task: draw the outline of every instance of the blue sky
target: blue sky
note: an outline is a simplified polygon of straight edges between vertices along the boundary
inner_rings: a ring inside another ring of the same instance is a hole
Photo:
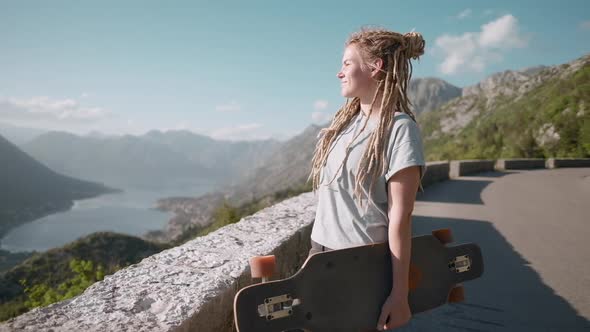
[[[324,123],[343,103],[336,74],[339,69],[344,43],[349,34],[364,25],[378,25],[400,32],[416,31],[422,33],[426,41],[426,53],[414,66],[414,77],[438,77],[461,87],[473,84],[495,72],[532,66],[564,63],[590,52],[590,4],[586,1],[305,1],[227,1],[209,2],[187,1],[0,1],[0,122],[21,126],[70,131],[81,134],[94,130],[110,134],[142,134],[149,130],[185,129],[220,139],[259,139],[271,137],[285,139],[297,134],[312,123]]]

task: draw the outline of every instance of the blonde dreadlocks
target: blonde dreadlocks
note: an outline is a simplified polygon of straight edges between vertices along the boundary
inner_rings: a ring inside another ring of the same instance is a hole
[[[379,28],[364,28],[357,32],[352,34],[344,46],[354,45],[358,48],[363,59],[367,62],[379,59],[383,61],[382,69],[377,77],[379,81],[377,90],[372,100],[369,114],[363,127],[363,131],[373,110],[373,106],[378,95],[382,93],[379,124],[375,131],[371,134],[368,145],[360,160],[355,180],[354,194],[360,201],[362,185],[370,174],[372,176],[369,192],[372,193],[373,185],[380,174],[385,174],[388,164],[385,160],[384,148],[389,139],[394,121],[394,111],[400,111],[406,113],[415,121],[415,117],[410,108],[410,102],[407,96],[407,90],[412,72],[411,59],[418,59],[424,52],[425,42],[421,34],[414,32],[402,34]],[[352,120],[360,111],[360,98],[356,97],[348,100],[335,115],[330,126],[320,131],[321,137],[317,143],[312,161],[312,170],[308,179],[313,178],[313,189],[315,193],[319,185],[321,171],[326,162],[330,147],[341,131],[349,125]],[[350,146],[354,138],[345,149],[348,156]],[[340,168],[334,173],[337,177]]]

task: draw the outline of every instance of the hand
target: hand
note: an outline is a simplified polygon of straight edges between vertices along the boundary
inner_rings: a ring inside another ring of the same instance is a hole
[[[407,297],[396,297],[391,293],[383,305],[380,317],[376,328],[380,331],[387,330],[400,327],[408,323],[412,315],[409,306],[408,302]]]

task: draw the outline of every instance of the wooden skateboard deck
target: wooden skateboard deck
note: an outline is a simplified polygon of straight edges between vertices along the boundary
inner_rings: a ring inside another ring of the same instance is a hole
[[[392,270],[390,252],[387,242],[367,245],[319,253],[310,256],[298,272],[286,279],[247,286],[238,292],[234,301],[234,311],[236,327],[239,332],[275,332],[293,329],[306,329],[314,332],[318,331],[361,330],[375,328],[384,302],[390,293],[392,285]],[[410,270],[409,291],[409,305],[413,314],[443,305],[449,301],[449,295],[454,288],[462,295],[462,290],[455,287],[459,283],[477,278],[483,274],[483,260],[479,247],[472,243],[448,247],[443,243],[450,242],[431,235],[413,237]]]

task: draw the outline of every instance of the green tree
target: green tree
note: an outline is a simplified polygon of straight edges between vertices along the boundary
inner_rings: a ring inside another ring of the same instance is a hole
[[[69,262],[69,267],[74,274],[73,277],[54,288],[44,283],[37,284],[29,286],[26,280],[20,280],[28,300],[25,301],[25,306],[30,309],[37,307],[44,306],[57,302],[71,298],[80,294],[87,288],[94,283],[103,279],[105,274],[104,268],[100,265],[96,266],[91,260],[71,259]]]

